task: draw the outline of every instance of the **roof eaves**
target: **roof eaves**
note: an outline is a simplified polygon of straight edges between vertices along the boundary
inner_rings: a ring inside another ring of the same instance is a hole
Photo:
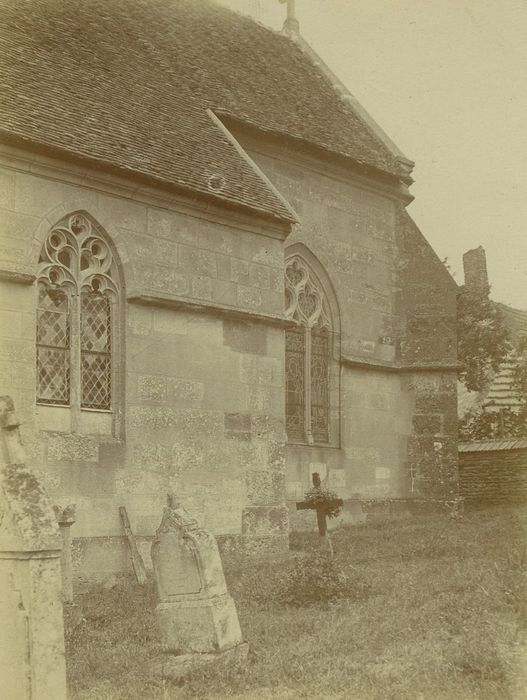
[[[162,188],[166,191],[180,194],[194,200],[201,200],[205,202],[211,202],[258,216],[274,223],[285,225],[295,223],[293,218],[273,212],[268,208],[246,203],[214,192],[196,188],[189,185],[149,174],[127,167],[117,165],[113,162],[80,152],[71,150],[55,144],[38,141],[24,135],[0,128],[0,143],[25,149],[31,149],[40,154],[57,158],[61,158],[68,162],[83,163],[114,175],[131,178],[141,183]]]
[[[401,176],[392,171],[385,170],[329,146],[317,144],[285,131],[280,131],[260,125],[245,116],[242,118],[225,109],[216,107],[213,112],[221,117],[222,123],[246,129],[262,137],[266,137],[293,144],[318,156],[323,156],[334,160],[340,164],[355,168],[361,175],[379,180],[387,184],[396,185],[401,182]],[[413,196],[409,194],[405,187],[404,195],[408,202],[413,201]]]

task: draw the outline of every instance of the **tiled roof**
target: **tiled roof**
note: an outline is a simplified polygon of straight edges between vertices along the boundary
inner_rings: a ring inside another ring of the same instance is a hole
[[[513,356],[500,364],[497,372],[493,378],[482,404],[483,408],[494,410],[498,410],[504,408],[508,408],[512,410],[517,410],[522,406],[518,392],[514,386],[514,374],[517,364]]]
[[[527,449],[527,438],[509,438],[507,439],[489,440],[476,442],[464,443],[458,443],[458,452],[470,452],[491,451],[502,450],[523,449]]]
[[[501,313],[505,327],[506,326],[512,337],[514,342],[517,342],[521,336],[527,336],[527,311],[518,309],[512,307],[498,302],[496,305]]]
[[[206,0],[3,0],[0,19],[0,127],[5,137],[47,147],[154,180],[169,187],[179,187],[255,209],[267,215],[292,221],[292,212],[243,157],[209,115],[208,109],[349,158],[353,161],[397,177],[402,174],[394,155],[378,140],[348,103],[342,100],[327,78],[292,39]]]

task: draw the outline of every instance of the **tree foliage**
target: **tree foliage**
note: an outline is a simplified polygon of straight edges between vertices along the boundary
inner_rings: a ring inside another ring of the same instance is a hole
[[[483,389],[493,370],[495,373],[510,349],[507,330],[498,307],[486,296],[462,287],[458,294],[458,360],[460,364],[459,377],[469,391],[479,391]]]
[[[486,412],[479,409],[467,412],[459,421],[459,427],[458,434],[460,442],[469,442],[492,439],[524,437],[527,436],[527,414],[525,407],[517,412],[507,408],[502,409],[498,412]]]

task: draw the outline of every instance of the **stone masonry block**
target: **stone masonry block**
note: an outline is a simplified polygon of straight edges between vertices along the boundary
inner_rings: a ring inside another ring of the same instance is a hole
[[[252,263],[249,268],[249,285],[257,287],[263,289],[270,289],[270,267]]]
[[[271,472],[267,471],[248,471],[246,474],[246,481],[248,502],[252,505],[262,505],[270,503],[274,501],[274,492]]]
[[[167,380],[167,397],[169,401],[174,401],[181,402],[189,406],[200,406],[203,400],[204,392],[204,384],[201,382],[169,377]]]
[[[153,313],[153,329],[155,333],[166,335],[186,335],[188,332],[188,318],[186,315],[179,312],[165,309],[155,309]]]
[[[16,338],[4,338],[0,344],[0,361],[33,363],[35,359],[35,349],[33,343],[26,339],[26,340]]]
[[[283,372],[283,365],[277,358],[261,357],[253,355],[242,355],[240,359],[240,379],[243,384],[263,385],[279,387],[283,386],[284,381]]]
[[[233,257],[230,262],[231,268],[231,273],[230,278],[232,282],[246,284],[249,282],[249,264],[247,261],[238,259]]]
[[[415,414],[412,420],[414,428],[417,434],[440,434],[442,427],[441,416],[437,414]]]
[[[133,445],[132,458],[133,465],[141,470],[147,469],[150,470],[165,470],[169,468],[172,462],[172,449],[162,444],[149,444],[139,443]]]
[[[243,285],[238,285],[238,303],[240,307],[252,309],[259,309],[262,305],[262,295],[260,290],[256,288]]]
[[[99,454],[99,444],[97,440],[89,437],[75,434],[48,433],[48,462],[64,461],[79,462],[98,462]]]
[[[134,265],[135,277],[140,287],[144,287],[148,290],[155,290],[163,292],[167,294],[186,295],[189,290],[189,282],[188,278],[172,269],[158,265],[146,264],[137,264]]]
[[[61,475],[61,490],[65,493],[75,496],[106,496],[115,493],[115,472],[113,469],[103,468],[99,465],[90,465],[74,463],[63,468]]]
[[[217,275],[217,271],[215,255],[210,251],[194,248],[188,246],[180,245],[180,269],[191,274],[215,278]]]
[[[191,295],[196,298],[200,299],[211,300],[213,295],[213,282],[211,278],[201,276],[192,278],[191,283]]]
[[[149,401],[166,401],[167,395],[167,377],[151,375],[139,375],[137,379],[137,388],[138,398]]]
[[[237,285],[231,282],[222,280],[216,280],[213,286],[213,300],[220,304],[230,306],[236,306],[238,302]]]
[[[247,387],[247,393],[246,408],[252,413],[268,413],[271,409],[272,405],[271,400],[271,387],[256,385],[251,385]]]
[[[199,234],[198,238],[200,247],[204,249],[214,251],[229,256],[234,253],[237,242],[236,232],[226,226],[222,226],[216,223],[201,220],[199,224]]]
[[[102,442],[99,446],[99,455],[98,462],[101,468],[114,469],[118,469],[123,467],[126,459],[126,448],[125,443],[117,440],[114,440],[110,442]]]
[[[152,309],[139,306],[130,305],[128,309],[128,314],[127,321],[129,330],[135,335],[149,335],[152,330],[152,325],[153,313]]]
[[[178,263],[178,244],[167,241],[163,241],[162,245],[157,244],[156,239],[153,237],[135,235],[133,239],[134,254],[136,259],[149,263],[173,267],[177,267]]]
[[[100,216],[102,221],[110,223],[113,227],[144,233],[147,229],[147,207],[131,200],[122,198],[106,196],[101,196],[99,204]]]
[[[226,319],[223,322],[223,343],[234,351],[237,352],[263,355],[267,355],[267,329],[261,324],[239,322]]]
[[[15,173],[7,172],[0,172],[0,207],[4,209],[13,210],[15,206],[15,187],[16,177]]]
[[[157,238],[162,238],[192,245],[196,244],[198,240],[198,234],[199,220],[194,218],[154,208],[149,208],[147,214],[147,228],[149,233]]]
[[[251,434],[251,416],[247,414],[237,413],[225,413],[224,416],[225,436],[228,438],[233,438],[246,440],[250,440]]]

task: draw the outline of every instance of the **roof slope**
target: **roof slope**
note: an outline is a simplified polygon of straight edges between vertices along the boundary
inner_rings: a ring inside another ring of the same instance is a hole
[[[294,218],[290,210],[257,174],[207,113],[207,109],[226,114],[262,129],[292,137],[393,175],[402,175],[394,155],[378,140],[348,103],[343,102],[329,81],[291,39],[206,0],[3,0],[0,22],[0,127],[4,135],[60,150],[165,183],[220,198],[287,221]]]
[[[522,405],[517,389],[514,386],[514,374],[517,364],[517,360],[513,353],[511,356],[501,363],[496,374],[493,378],[487,391],[482,403],[482,408],[492,410],[509,409],[515,411],[520,409]]]

